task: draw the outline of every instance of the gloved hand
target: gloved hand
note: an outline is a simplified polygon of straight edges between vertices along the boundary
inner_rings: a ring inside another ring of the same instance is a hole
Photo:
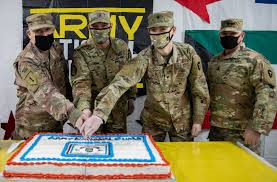
[[[90,117],[87,117],[87,115],[83,113],[77,120],[75,124],[75,126],[80,132],[81,127],[85,121],[86,120]]]
[[[84,109],[82,112],[89,118],[92,114],[93,113],[89,110],[91,109]]]
[[[103,125],[103,122],[101,118],[95,115],[93,115],[87,119],[83,124],[81,127],[80,131],[84,137],[89,137],[95,133],[99,128],[102,123]]]

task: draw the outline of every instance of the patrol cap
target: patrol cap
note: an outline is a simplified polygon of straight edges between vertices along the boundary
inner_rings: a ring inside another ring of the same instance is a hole
[[[148,27],[146,28],[159,27],[163,26],[167,27],[171,27],[174,26],[174,22],[173,13],[172,11],[164,11],[160,12],[154,13],[148,16]]]
[[[227,20],[223,20],[222,19],[221,24],[220,32],[229,31],[234,32],[238,32],[238,33],[243,31],[243,20],[241,19],[225,19]]]
[[[34,14],[32,15],[31,15],[26,18],[26,22],[28,26],[29,29],[31,30],[35,30],[43,28],[47,28],[47,27],[51,28],[55,28],[55,26],[52,21],[52,16],[49,14]]]
[[[98,10],[94,12],[88,14],[89,22],[89,24],[92,24],[100,22],[105,23],[110,23],[110,12],[101,10]]]

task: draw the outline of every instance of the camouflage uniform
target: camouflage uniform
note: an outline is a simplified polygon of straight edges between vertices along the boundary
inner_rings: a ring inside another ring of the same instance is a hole
[[[108,116],[118,99],[125,91],[138,82],[143,76],[146,82],[147,96],[141,118],[143,119],[143,131],[151,134],[156,141],[163,141],[168,131],[171,141],[191,141],[192,137],[190,133],[192,123],[202,123],[206,111],[209,103],[209,97],[207,83],[202,68],[200,59],[193,48],[187,44],[179,43],[174,42],[172,55],[168,63],[164,59],[153,46],[150,46],[139,53],[137,57],[132,61],[121,69],[109,86],[101,91],[97,98],[97,105],[93,113],[94,114],[106,121]],[[158,26],[168,26],[168,22],[173,22],[173,12],[160,12],[149,16],[148,21],[150,26],[155,23],[158,23]],[[187,83],[190,83],[190,89],[193,96],[191,105],[188,95]]]
[[[92,38],[82,45],[75,49],[73,58],[72,75],[72,83],[74,100],[75,106],[81,110],[87,109],[94,110],[94,102],[99,92],[111,82],[117,73],[126,62],[130,60],[131,56],[128,46],[124,41],[116,38],[110,38],[110,46],[105,50],[98,48]],[[128,108],[128,99],[135,99],[136,93],[136,89],[134,87],[121,97],[112,111],[107,123],[97,132],[110,133],[127,133],[127,128],[126,123]],[[89,15],[90,23],[102,22],[109,23],[110,19],[109,13],[102,11],[97,11]]]
[[[66,63],[64,59],[62,47],[56,43],[53,44],[49,51],[40,51],[31,41],[19,55],[14,63],[15,74],[16,78],[15,84],[18,86],[17,91],[17,96],[19,100],[17,104],[15,116],[16,120],[16,127],[14,135],[14,139],[20,139],[27,138],[35,132],[44,132],[48,131],[55,132],[62,132],[62,120],[69,119],[74,124],[81,114],[79,110],[75,109],[73,104],[65,98],[66,90],[66,83],[69,83],[68,79]],[[33,30],[45,27],[50,27],[54,26],[51,21],[52,16],[45,14],[38,14],[27,17],[27,22],[30,30]]]
[[[243,43],[240,48],[229,55],[224,55],[224,52],[212,58],[208,67],[208,81],[211,98],[211,126],[209,137],[210,141],[218,140],[239,141],[243,143],[244,139],[243,134],[247,127],[252,129],[262,134],[267,135],[271,129],[276,111],[276,89],[275,91],[276,85],[275,74],[269,61],[265,59],[262,55],[246,47]],[[221,31],[242,31],[242,20],[238,19],[229,19],[222,22],[222,27]],[[259,153],[259,144],[256,146],[251,146],[250,148],[257,153]]]

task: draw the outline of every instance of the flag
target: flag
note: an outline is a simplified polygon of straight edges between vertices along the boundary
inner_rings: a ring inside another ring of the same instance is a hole
[[[4,131],[4,140],[7,140],[11,138],[12,134],[15,129],[15,119],[12,112],[10,112],[10,115],[8,120],[7,123],[1,123],[1,127]]]

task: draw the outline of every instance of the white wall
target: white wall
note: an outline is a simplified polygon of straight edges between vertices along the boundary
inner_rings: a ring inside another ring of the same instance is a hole
[[[16,90],[14,84],[14,72],[12,66],[13,62],[17,55],[22,49],[22,9],[21,0],[1,0],[0,3],[0,26],[1,24],[0,33],[1,46],[0,49],[0,108],[0,123],[8,120],[9,112],[15,108],[16,98]],[[0,138],[2,138],[3,132],[1,132],[2,129],[0,128]],[[3,94],[7,92],[9,94]]]

